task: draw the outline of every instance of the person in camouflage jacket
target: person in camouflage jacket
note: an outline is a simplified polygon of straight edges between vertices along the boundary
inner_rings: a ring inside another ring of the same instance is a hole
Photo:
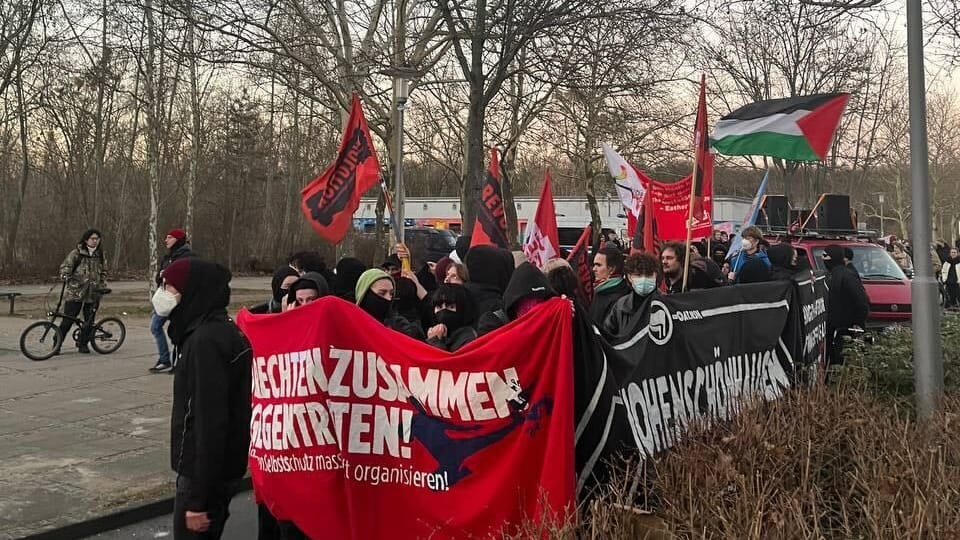
[[[88,229],[82,236],[76,248],[67,255],[59,269],[60,276],[66,283],[63,312],[68,316],[75,317],[82,311],[84,323],[92,323],[101,289],[106,288],[106,273],[105,258],[100,245],[102,234],[97,229]],[[90,338],[90,330],[84,324],[77,345],[80,353],[89,353],[88,343]],[[74,322],[66,318],[60,323],[61,345],[66,340]]]

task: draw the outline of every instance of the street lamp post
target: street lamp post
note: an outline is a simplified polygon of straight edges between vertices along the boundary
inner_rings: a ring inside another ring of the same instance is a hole
[[[404,241],[404,218],[405,200],[403,182],[403,157],[404,135],[404,115],[405,107],[408,97],[408,79],[398,75],[394,80],[394,90],[398,116],[397,121],[395,170],[395,192],[393,210],[395,217],[395,225],[399,230],[395,233],[401,245]]]
[[[931,260],[926,254],[931,245],[931,227],[926,113],[923,47],[923,16],[921,0],[907,0],[908,81],[909,97],[911,180],[912,192],[912,225],[916,257],[914,259],[916,274],[912,282],[912,314],[916,401],[919,418],[930,419],[939,407],[943,390],[943,372],[940,337],[939,310],[937,303],[938,287],[933,275]]]

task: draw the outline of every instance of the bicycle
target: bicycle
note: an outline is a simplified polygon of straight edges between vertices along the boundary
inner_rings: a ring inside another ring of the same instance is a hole
[[[20,350],[28,358],[35,361],[46,360],[58,353],[65,337],[60,334],[59,325],[55,323],[58,318],[69,320],[78,326],[72,334],[73,341],[78,342],[82,331],[90,332],[90,346],[99,354],[109,354],[117,350],[124,343],[126,332],[124,323],[116,317],[108,317],[94,322],[100,303],[101,297],[110,293],[111,289],[97,289],[90,318],[85,321],[76,316],[69,316],[61,311],[67,282],[64,280],[56,308],[47,313],[47,319],[30,324],[20,335]],[[79,315],[84,311],[82,306]]]

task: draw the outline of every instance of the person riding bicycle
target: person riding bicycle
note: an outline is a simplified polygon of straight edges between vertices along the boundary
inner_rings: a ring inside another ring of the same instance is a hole
[[[82,311],[83,323],[77,343],[79,353],[90,353],[88,346],[93,320],[102,290],[106,288],[106,266],[103,251],[100,247],[102,236],[98,230],[91,228],[84,232],[76,248],[67,255],[59,269],[60,277],[65,283],[64,314],[75,319]],[[60,327],[61,341],[56,352],[58,354],[72,327],[74,321],[69,318],[63,318]]]

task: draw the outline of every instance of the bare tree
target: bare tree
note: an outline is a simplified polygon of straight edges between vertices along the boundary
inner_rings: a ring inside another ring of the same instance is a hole
[[[865,9],[854,13],[838,12],[836,7],[784,0],[744,3],[722,1],[711,6],[716,10],[710,18],[710,36],[700,49],[703,63],[721,90],[712,101],[721,103],[723,114],[746,103],[768,99],[844,91],[857,95],[865,83],[860,74],[869,71],[873,53],[861,44],[865,34],[873,27],[865,18],[870,13]],[[772,160],[783,175],[785,194],[791,196],[790,179],[800,167],[801,163]]]

